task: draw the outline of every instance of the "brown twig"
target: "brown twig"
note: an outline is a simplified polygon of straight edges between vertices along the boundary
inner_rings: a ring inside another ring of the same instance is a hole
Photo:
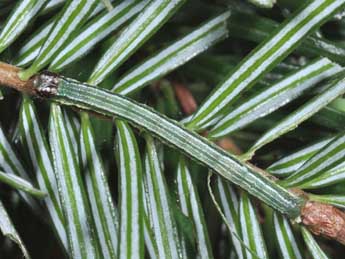
[[[0,62],[0,85],[6,86],[28,94],[32,95],[35,93],[33,85],[31,80],[25,81],[23,81],[19,78],[18,73],[20,70],[19,68],[5,63]]]
[[[228,137],[224,137],[216,142],[217,145],[225,150],[229,151],[233,154],[235,155],[239,155],[242,154],[242,150],[236,145],[232,139]]]
[[[193,96],[189,90],[188,88],[187,88],[183,85],[178,83],[174,83],[174,89],[177,99],[178,99],[182,109],[185,114],[189,115],[195,112],[197,108],[197,104]]]
[[[313,234],[322,236],[331,239],[333,239],[345,245],[345,213],[331,205],[318,202],[308,201],[302,209],[301,216],[302,222]]]

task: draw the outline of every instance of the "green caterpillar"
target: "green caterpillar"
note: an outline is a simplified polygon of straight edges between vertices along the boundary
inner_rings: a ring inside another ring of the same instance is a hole
[[[50,72],[44,72],[35,76],[32,81],[36,90],[36,94],[44,99],[48,98],[58,103],[76,107],[98,113],[105,116],[122,118],[129,122],[139,129],[143,129],[154,135],[167,144],[175,147],[192,158],[205,165],[227,179],[246,190],[274,208],[287,215],[292,219],[296,219],[300,214],[300,209],[304,202],[304,199],[284,189],[265,176],[257,172],[248,165],[242,163],[235,157],[231,155],[196,133],[187,129],[181,124],[162,115],[157,113],[149,107],[138,103],[130,99],[113,93],[109,91],[85,84],[72,79],[66,78]]]

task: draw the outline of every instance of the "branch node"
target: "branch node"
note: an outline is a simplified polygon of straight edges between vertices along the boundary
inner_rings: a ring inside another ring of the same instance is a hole
[[[334,206],[318,202],[308,201],[302,209],[301,213],[302,222],[313,234],[317,235],[321,235],[327,238],[336,240],[341,243],[345,245],[345,213],[339,209],[334,207]]]

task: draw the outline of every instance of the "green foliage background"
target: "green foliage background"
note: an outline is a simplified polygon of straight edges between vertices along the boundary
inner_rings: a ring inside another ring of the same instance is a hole
[[[230,182],[232,171],[224,178],[212,172],[181,153],[182,147],[173,148],[163,144],[152,135],[153,129],[139,130],[120,118],[106,118],[24,95],[1,87],[0,117],[0,228],[4,235],[0,237],[0,258],[21,258],[22,254],[29,258],[275,258],[343,258],[344,246],[333,241],[313,236],[308,230],[294,222],[293,214],[271,197],[284,192],[284,188],[296,187],[308,191],[310,199],[330,204],[343,209],[345,205],[345,145],[344,128],[345,116],[344,83],[345,45],[344,0],[285,1],[205,0],[100,1],[96,0],[26,0],[20,1],[0,0],[0,61],[24,68],[20,75],[24,80],[45,69],[70,78],[106,89],[147,105],[216,143],[225,138],[244,152],[230,156],[242,166],[249,162],[277,177],[276,190],[270,191],[268,185],[260,191],[254,169],[248,173],[255,179],[243,190]],[[176,89],[181,85],[189,90],[201,108],[191,117],[183,109],[183,103],[189,97],[177,98]],[[165,139],[178,139],[178,133],[169,136],[162,130]],[[190,145],[195,139],[189,139],[184,145]],[[199,155],[191,150],[193,158]]]

